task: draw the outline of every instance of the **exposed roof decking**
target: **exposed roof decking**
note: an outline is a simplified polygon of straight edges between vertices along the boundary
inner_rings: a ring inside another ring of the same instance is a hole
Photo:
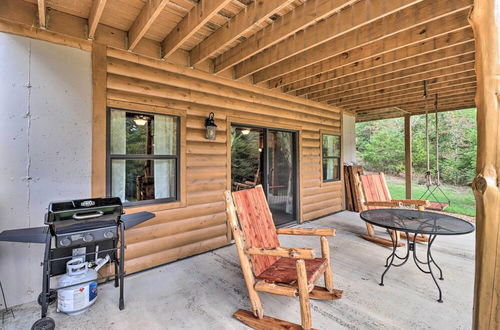
[[[338,107],[357,114],[358,121],[392,117],[422,112],[423,79],[428,81],[429,94],[440,94],[440,110],[451,110],[474,106],[475,74],[473,70],[475,58],[473,32],[467,19],[473,0],[405,0],[383,1],[353,0],[200,0],[80,0],[6,0],[0,3],[0,18],[40,27],[46,22],[47,30],[80,37],[94,37],[98,42],[209,71],[239,79],[244,78],[258,85]]]

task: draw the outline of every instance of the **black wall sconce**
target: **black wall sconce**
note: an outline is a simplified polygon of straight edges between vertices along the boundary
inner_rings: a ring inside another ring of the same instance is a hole
[[[206,129],[206,139],[211,140],[215,140],[216,138],[216,130],[217,126],[215,123],[214,118],[214,114],[212,111],[207,119],[206,117],[205,123]]]

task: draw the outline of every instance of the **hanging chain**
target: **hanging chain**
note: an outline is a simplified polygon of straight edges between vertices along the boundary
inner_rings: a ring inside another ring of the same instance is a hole
[[[431,179],[430,164],[430,153],[429,132],[429,121],[427,101],[428,97],[427,82],[426,80],[423,81],[424,87],[424,95],[423,93],[425,108],[425,121],[426,143],[426,149],[427,161],[426,182],[426,186],[429,187],[432,185]]]
[[[435,150],[436,156],[436,167],[435,172],[436,176],[435,181],[436,179],[436,185],[438,186],[440,185],[440,181],[439,160],[439,141],[438,120],[438,94],[435,94],[435,100],[434,104],[435,108],[435,135],[436,143],[435,141],[436,148],[436,152]]]

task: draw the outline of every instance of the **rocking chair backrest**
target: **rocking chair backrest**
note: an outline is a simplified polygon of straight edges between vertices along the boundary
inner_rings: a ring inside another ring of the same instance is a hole
[[[279,247],[280,245],[276,230],[268,204],[261,185],[254,188],[233,192],[233,199],[236,209],[241,229],[245,238],[246,248],[251,247],[259,247],[268,248]],[[258,275],[279,259],[278,257],[262,256],[251,256],[254,274]]]
[[[360,174],[359,176],[361,181],[365,202],[391,201],[392,199],[386,183],[385,177],[383,173],[376,174]],[[368,207],[368,209],[377,208],[375,207]]]

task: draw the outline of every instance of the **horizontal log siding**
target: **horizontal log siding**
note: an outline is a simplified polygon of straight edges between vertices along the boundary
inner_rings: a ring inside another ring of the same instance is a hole
[[[156,217],[141,225],[126,232],[126,271],[130,273],[145,269],[220,247],[227,244],[227,231],[223,192],[227,188],[228,154],[226,117],[239,118],[241,123],[258,121],[268,123],[277,128],[301,127],[301,152],[300,159],[301,181],[301,221],[309,220],[340,210],[342,206],[342,185],[338,183],[322,185],[320,175],[320,129],[341,133],[340,113],[338,109],[301,99],[264,90],[198,71],[142,57],[114,49],[108,49],[107,70],[107,105],[126,107],[127,103],[147,107],[160,107],[180,110],[186,113],[186,207],[162,210],[156,205],[154,210]],[[213,141],[206,140],[204,122],[209,112],[214,112],[217,125],[217,139]],[[136,210],[148,210],[148,207],[129,208],[126,213],[132,213]]]

